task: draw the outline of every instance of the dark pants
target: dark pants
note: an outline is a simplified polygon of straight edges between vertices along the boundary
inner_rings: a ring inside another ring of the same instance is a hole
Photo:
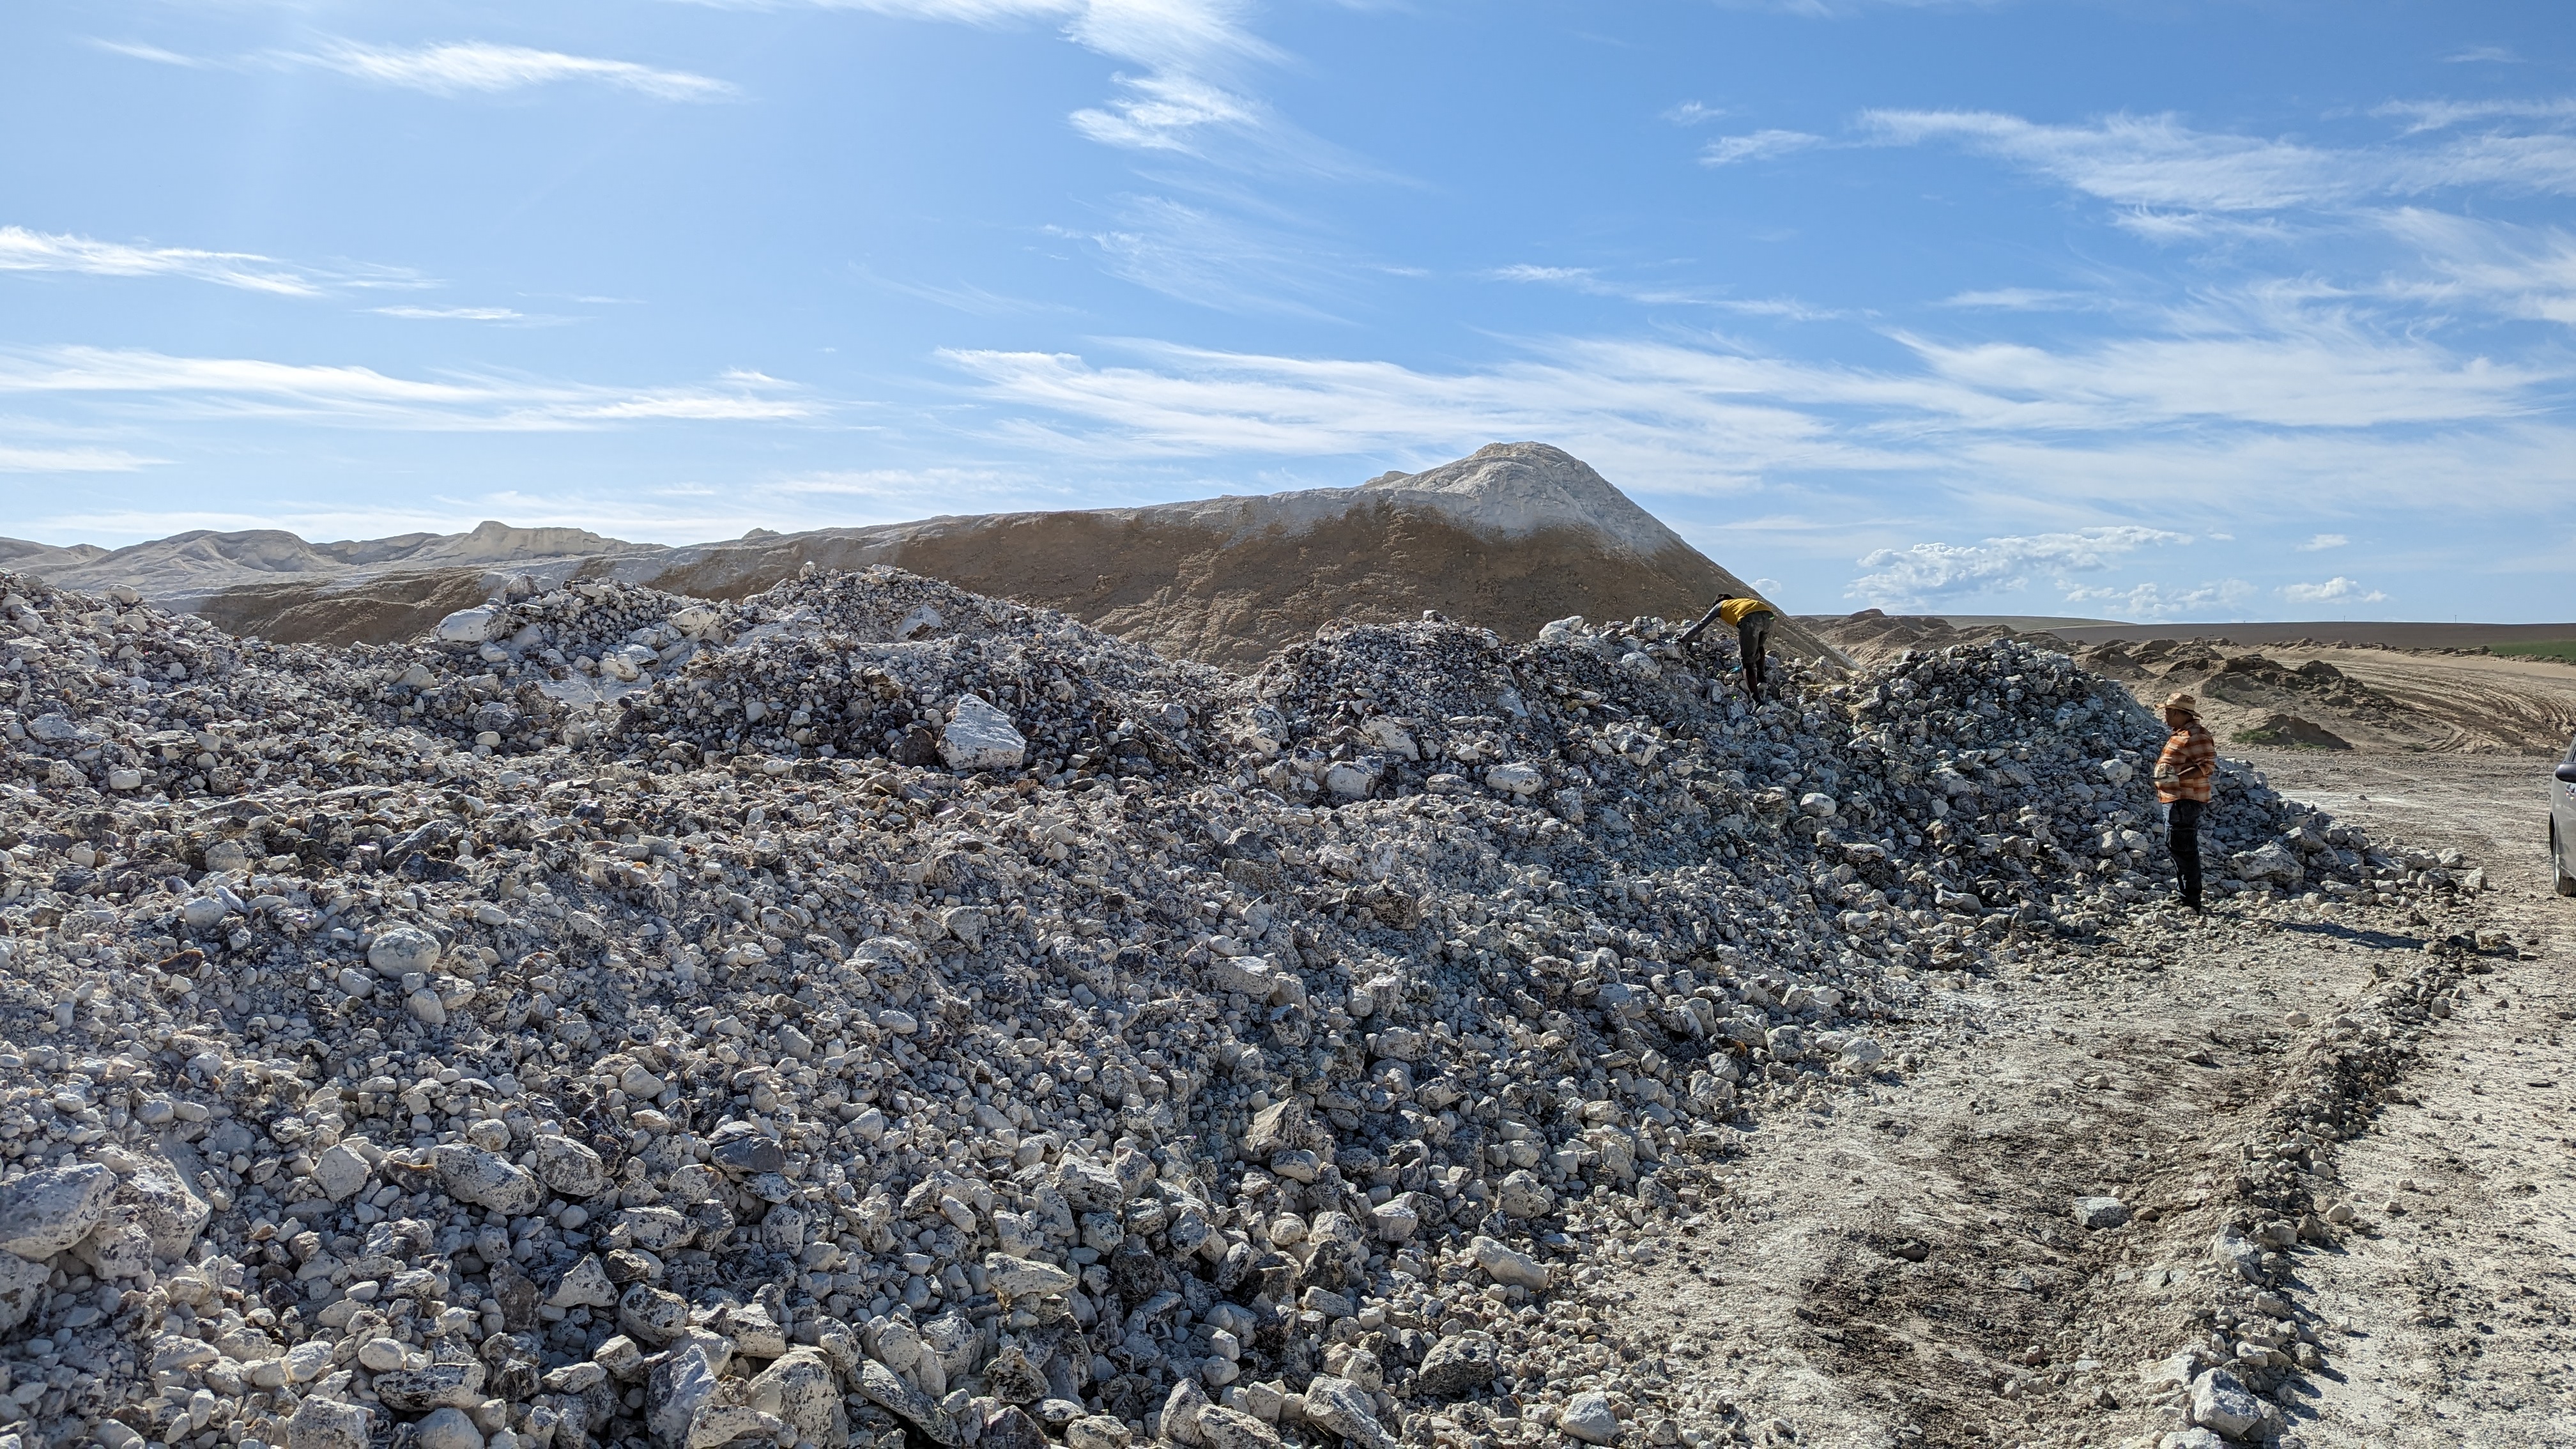
[[[2169,803],[2168,832],[2169,848],[2176,862],[2181,882],[2181,900],[2188,905],[2200,905],[2203,893],[2203,875],[2199,832],[2206,802],[2185,799]]]
[[[1747,616],[1738,626],[1740,653],[1747,692],[1757,702],[1761,700],[1766,679],[1766,655],[1768,634],[1776,616],[1768,612],[1757,612]]]

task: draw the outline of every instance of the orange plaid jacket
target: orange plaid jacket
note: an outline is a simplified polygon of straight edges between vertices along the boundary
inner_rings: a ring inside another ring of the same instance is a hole
[[[2170,733],[2155,767],[2155,782],[2160,803],[2192,800],[2207,803],[2211,797],[2211,782],[2218,758],[2213,735],[2196,720],[2184,729]]]

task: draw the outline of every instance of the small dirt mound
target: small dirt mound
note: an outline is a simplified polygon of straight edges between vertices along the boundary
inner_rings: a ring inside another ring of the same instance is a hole
[[[2253,726],[2235,731],[2231,738],[2237,743],[2266,746],[2350,750],[2351,743],[2321,726],[2295,715],[2275,711],[2267,714]]]

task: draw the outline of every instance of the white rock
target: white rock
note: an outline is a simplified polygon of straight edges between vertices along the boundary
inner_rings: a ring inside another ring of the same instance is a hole
[[[1419,1228],[1420,1215],[1410,1203],[1400,1197],[1374,1207],[1370,1216],[1377,1238],[1389,1242],[1401,1242],[1409,1240]]]
[[[547,1300],[552,1306],[568,1308],[579,1306],[613,1307],[618,1299],[617,1291],[597,1256],[586,1254],[566,1270]]]
[[[118,1181],[108,1168],[93,1162],[71,1167],[39,1170],[0,1186],[0,1249],[31,1260],[42,1260],[71,1247],[85,1237],[101,1222]]]
[[[374,1168],[367,1158],[345,1141],[326,1149],[316,1161],[312,1175],[326,1197],[335,1202],[344,1201],[364,1188],[372,1178]]]
[[[438,1146],[433,1159],[445,1191],[458,1201],[514,1215],[530,1212],[542,1202],[545,1195],[536,1178],[524,1169],[494,1153],[454,1143]]]
[[[1323,782],[1327,790],[1337,797],[1345,799],[1358,799],[1370,793],[1377,778],[1376,772],[1355,761],[1340,761],[1332,763],[1325,771]]]
[[[442,951],[437,938],[424,931],[411,927],[397,927],[379,934],[368,948],[368,965],[381,976],[392,978],[413,972],[430,972],[436,968]]]
[[[27,1320],[39,1305],[45,1293],[51,1270],[43,1263],[31,1262],[12,1253],[0,1253],[0,1334],[12,1331]]]
[[[1026,742],[1007,715],[974,693],[962,695],[953,706],[939,745],[942,760],[953,770],[966,773],[1019,768],[1025,759]]]
[[[1575,1394],[1557,1414],[1557,1429],[1571,1437],[1589,1444],[1606,1445],[1616,1442],[1621,1432],[1620,1421],[1606,1393],[1596,1389]]]
[[[2074,1200],[2072,1210],[2075,1220],[2082,1226],[2090,1230],[2105,1230],[2119,1227],[2130,1221],[2131,1211],[2125,1203],[2114,1197],[2084,1197]]]
[[[1070,1292],[1077,1284],[1073,1274],[1055,1265],[999,1253],[986,1254],[983,1261],[990,1291],[1007,1300]]]
[[[1534,766],[1521,763],[1507,763],[1491,767],[1484,773],[1484,780],[1489,789],[1525,799],[1536,794],[1545,786],[1545,775]]]
[[[1378,714],[1362,722],[1361,732],[1376,748],[1405,761],[1415,761],[1421,758],[1420,746],[1412,733],[1393,717]]]
[[[1338,1435],[1362,1449],[1390,1449],[1394,1442],[1377,1419],[1372,1397],[1353,1382],[1321,1374],[1310,1380],[1304,1394],[1304,1411],[1307,1421]]]
[[[2193,1382],[2191,1400],[2191,1414],[2194,1423],[2231,1439],[2242,1438],[2261,1421],[2261,1405],[2232,1374],[2223,1369],[2211,1369]]]
[[[488,641],[499,617],[498,611],[489,607],[476,607],[457,611],[444,616],[435,627],[434,637],[442,642],[479,644]]]
[[[596,1152],[587,1146],[562,1135],[544,1134],[535,1139],[536,1174],[549,1190],[564,1197],[589,1198],[606,1190],[611,1183],[606,1168]]]
[[[287,1449],[365,1449],[370,1442],[370,1411],[359,1406],[317,1397],[304,1399],[288,1423]]]
[[[1534,1257],[1511,1248],[1489,1237],[1480,1236],[1473,1239],[1472,1250],[1477,1267],[1496,1283],[1536,1290],[1546,1289],[1550,1279],[1549,1270]]]

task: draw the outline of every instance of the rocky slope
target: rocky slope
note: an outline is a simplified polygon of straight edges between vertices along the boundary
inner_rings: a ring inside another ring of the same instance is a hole
[[[139,603],[0,576],[0,1309],[1,1429],[26,1443],[362,1445],[395,1431],[441,1449],[622,1442],[1123,1446],[1709,1440],[1755,1433],[1732,1409],[1576,1348],[1604,1220],[1664,1224],[1690,1212],[1747,1130],[1823,1083],[1897,1080],[1887,1038],[1946,977],[2079,947],[2159,894],[2141,760],[2160,732],[2117,687],[2018,642],[1942,650],[1840,684],[1787,664],[1789,699],[1749,709],[1729,681],[1732,640],[1685,652],[1663,619],[1546,627],[1532,643],[1441,620],[1328,628],[1241,677],[1166,658],[1068,619],[883,568],[800,576],[730,604],[600,580],[461,612],[433,640],[340,649],[247,642]],[[2431,857],[2390,850],[2231,769],[2212,823],[2219,891],[2237,910],[2404,906],[2477,883]],[[2253,1343],[2178,1345],[2230,1415],[2278,1366]],[[2328,1205],[2289,1176],[2265,1186],[2260,1224]]]
[[[1494,444],[1465,459],[1419,474],[1389,473],[1359,486],[1118,509],[949,517],[869,528],[829,529],[675,548],[629,544],[570,529],[524,530],[488,523],[469,534],[314,546],[285,533],[191,534],[113,552],[54,550],[16,565],[67,588],[133,587],[158,603],[202,614],[233,632],[292,642],[390,642],[415,636],[442,614],[480,599],[518,571],[549,587],[572,577],[605,578],[711,599],[742,599],[811,566],[842,570],[883,563],[1074,617],[1167,654],[1241,668],[1330,621],[1397,622],[1432,612],[1522,638],[1556,617],[1694,616],[1719,591],[1749,591],[1578,459],[1542,443]],[[1809,657],[1833,657],[1825,645],[1793,622],[1775,631],[1775,648]]]

